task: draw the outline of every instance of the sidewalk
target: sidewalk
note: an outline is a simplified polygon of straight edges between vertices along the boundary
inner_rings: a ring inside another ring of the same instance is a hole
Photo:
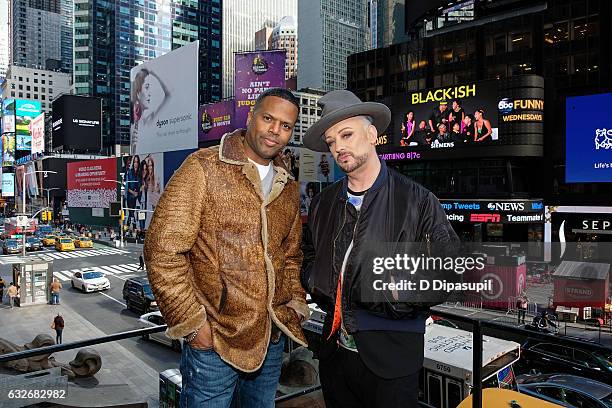
[[[158,373],[122,346],[120,341],[92,346],[102,357],[102,369],[92,378],[80,385],[69,384],[65,400],[60,401],[62,405],[84,407],[90,407],[129,404],[148,403],[148,407],[158,407]],[[38,305],[11,309],[4,305],[0,305],[0,337],[22,346],[31,341],[38,334],[43,333],[50,334],[55,340],[55,331],[50,328],[51,321],[58,312],[64,317],[66,327],[63,334],[64,343],[105,336],[105,334],[83,318],[71,308],[64,305],[53,306],[49,305]],[[74,359],[78,350],[75,349],[52,354],[58,362],[67,363]],[[0,371],[0,377],[5,376],[8,371]],[[3,401],[0,395],[0,407]]]

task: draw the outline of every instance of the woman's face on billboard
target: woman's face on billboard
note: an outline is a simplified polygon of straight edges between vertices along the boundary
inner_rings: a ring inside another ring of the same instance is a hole
[[[163,89],[159,81],[156,76],[152,75],[147,75],[143,82],[141,90],[139,94],[139,101],[141,106],[143,110],[150,109],[156,109],[161,103],[165,97]]]

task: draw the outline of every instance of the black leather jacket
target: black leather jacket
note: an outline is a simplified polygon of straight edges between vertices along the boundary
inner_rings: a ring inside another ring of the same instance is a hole
[[[458,242],[458,238],[451,226],[437,198],[428,190],[390,168],[381,159],[381,170],[373,186],[366,192],[359,212],[347,201],[347,178],[342,179],[325,189],[313,199],[310,207],[308,228],[303,237],[304,258],[301,277],[303,286],[317,304],[330,316],[333,312],[339,276],[344,258],[351,241],[353,246],[345,271],[342,290],[342,315],[344,327],[350,334],[363,330],[384,330],[423,333],[425,329],[424,323],[429,305],[404,303],[400,304],[385,303],[365,305],[354,300],[359,298],[360,252],[377,242]]]

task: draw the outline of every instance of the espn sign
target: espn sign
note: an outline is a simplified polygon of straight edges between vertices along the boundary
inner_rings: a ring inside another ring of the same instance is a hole
[[[501,215],[499,214],[490,214],[472,213],[474,214],[470,214],[470,222],[482,222],[486,223],[489,222],[493,223],[497,223],[501,222]]]

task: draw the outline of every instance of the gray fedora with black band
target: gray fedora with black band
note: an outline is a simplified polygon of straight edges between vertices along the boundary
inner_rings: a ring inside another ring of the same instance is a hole
[[[324,133],[331,127],[343,120],[357,116],[368,116],[372,118],[372,123],[376,128],[379,134],[385,131],[389,124],[391,119],[391,113],[389,108],[384,104],[373,102],[362,102],[358,97],[348,90],[337,90],[328,93],[319,99],[318,103],[322,108],[322,117],[308,129],[303,138],[304,146],[312,150],[320,152],[325,152],[330,151],[324,139]]]

